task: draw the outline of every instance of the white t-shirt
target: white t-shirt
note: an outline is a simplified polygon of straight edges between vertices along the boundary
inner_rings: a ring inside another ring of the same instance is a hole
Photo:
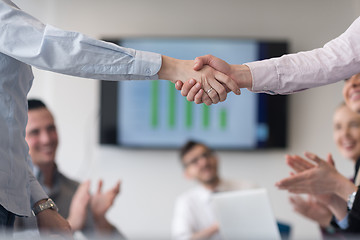
[[[186,192],[179,196],[175,204],[175,208],[172,225],[172,239],[180,240],[186,240],[191,238],[193,234],[208,228],[217,223],[211,205],[211,197],[214,192],[202,186],[198,186]],[[256,185],[252,183],[244,181],[237,182],[233,182],[221,180],[221,181],[215,192],[221,192],[256,188]],[[221,239],[220,234],[218,233],[207,239],[213,240],[217,239]]]

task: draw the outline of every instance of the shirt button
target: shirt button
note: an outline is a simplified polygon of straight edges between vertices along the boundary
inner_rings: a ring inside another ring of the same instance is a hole
[[[151,71],[148,67],[145,71],[146,75],[151,75]]]

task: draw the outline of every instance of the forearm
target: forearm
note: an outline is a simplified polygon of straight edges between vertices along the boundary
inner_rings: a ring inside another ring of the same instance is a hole
[[[216,233],[218,232],[218,225],[216,224],[208,228],[193,234],[191,238],[191,240],[193,240],[208,239]]]
[[[360,36],[360,18],[358,18],[349,28],[346,32],[335,39],[327,43],[324,47],[305,52],[301,52],[294,54],[290,54],[277,58],[249,63],[245,63],[250,67],[253,77],[253,91],[270,93],[287,94],[306,89],[333,83],[347,78],[359,72],[358,68],[360,61],[360,45],[357,43]]]
[[[183,82],[191,78],[196,78],[194,77],[199,75],[200,74],[192,70],[193,62],[194,61],[188,60],[181,60],[162,55],[162,64],[158,74],[159,79],[168,80],[169,80],[174,83],[178,80],[180,80]],[[201,79],[197,79],[195,80],[199,80]]]
[[[20,61],[32,66],[42,69],[69,75],[104,80],[132,80],[157,79],[157,74],[161,65],[161,58],[160,54],[152,53],[121,47],[114,44],[88,37],[78,32],[70,32],[47,25],[23,11],[13,6],[7,1],[0,1],[0,31],[6,33],[6,37],[2,38],[0,42],[1,52]]]

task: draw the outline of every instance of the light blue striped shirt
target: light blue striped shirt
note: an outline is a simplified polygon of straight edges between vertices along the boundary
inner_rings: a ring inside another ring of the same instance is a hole
[[[79,33],[61,30],[43,23],[26,13],[22,11],[9,0],[0,0],[0,135],[0,204],[8,210],[19,215],[30,215],[30,206],[37,201],[47,197],[31,171],[31,160],[28,154],[28,147],[25,141],[25,128],[27,120],[27,95],[32,85],[33,77],[31,66],[50,71],[81,77],[105,80],[117,80],[158,79],[157,73],[161,66],[161,55],[153,53],[138,51],[131,49],[123,48],[113,44],[89,38]]]

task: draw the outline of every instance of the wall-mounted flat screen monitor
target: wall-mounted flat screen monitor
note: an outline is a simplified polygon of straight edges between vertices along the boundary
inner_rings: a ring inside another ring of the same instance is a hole
[[[189,139],[197,140],[205,143],[215,149],[244,150],[267,148],[286,148],[287,108],[287,97],[278,95],[273,96],[253,93],[243,88],[240,97],[230,93],[226,101],[212,106],[200,105],[187,101],[175,88],[171,82],[162,80],[150,81],[140,80],[113,82],[101,81],[101,90],[100,144],[112,144],[124,147],[139,148],[175,149],[180,147]],[[180,59],[193,59],[198,56],[209,54],[219,57],[231,64],[240,64],[252,61],[281,56],[287,52],[287,43],[283,41],[264,41],[248,39],[230,38],[156,38],[135,37],[110,40],[115,43],[125,47],[154,52]]]

